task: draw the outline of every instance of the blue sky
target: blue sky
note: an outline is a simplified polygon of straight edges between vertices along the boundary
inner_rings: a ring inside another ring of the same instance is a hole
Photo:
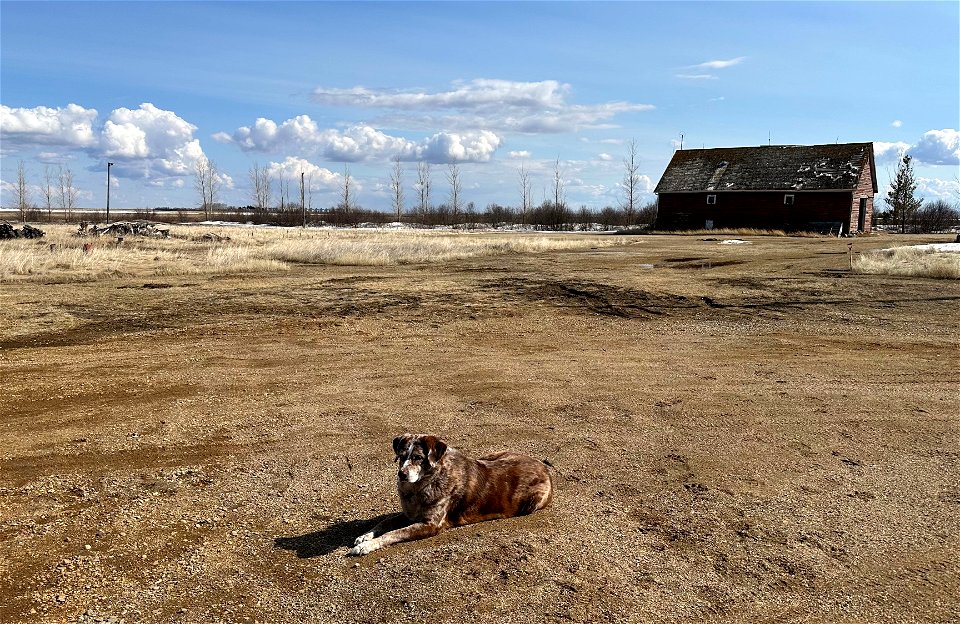
[[[309,175],[314,207],[336,204],[346,170],[363,207],[390,210],[390,158],[401,156],[407,205],[414,205],[417,160],[431,162],[434,204],[448,200],[447,166],[458,163],[465,202],[519,204],[518,167],[530,170],[535,202],[548,196],[558,158],[569,205],[597,208],[618,203],[628,141],[635,139],[647,200],[683,134],[686,147],[874,141],[882,195],[903,149],[913,155],[922,195],[957,201],[960,136],[960,3],[618,2],[447,3],[193,2],[1,2],[0,7],[0,138],[2,202],[8,206],[18,163],[23,160],[38,204],[45,170],[72,169],[81,207],[101,208],[105,203],[106,161],[113,161],[112,207],[192,206],[198,204],[192,173],[198,159],[209,158],[222,174],[221,200],[234,206],[252,203],[249,170],[256,164],[286,178],[294,194],[301,170]]]

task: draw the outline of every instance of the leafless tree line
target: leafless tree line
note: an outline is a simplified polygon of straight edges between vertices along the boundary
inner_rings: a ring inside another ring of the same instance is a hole
[[[40,188],[40,197],[43,203],[40,207],[33,200],[25,164],[22,160],[18,162],[16,182],[12,185],[13,197],[13,206],[18,212],[21,222],[36,219],[41,208],[46,210],[47,220],[52,220],[52,212],[55,207],[70,219],[77,207],[78,190],[74,185],[74,174],[69,166],[59,166],[55,172],[48,164],[44,169],[43,184]]]

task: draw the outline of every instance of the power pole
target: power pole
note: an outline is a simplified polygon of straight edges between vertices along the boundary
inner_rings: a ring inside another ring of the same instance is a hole
[[[303,227],[306,228],[306,210],[304,194],[304,188],[305,190],[304,181],[304,172],[301,172],[300,190],[301,200],[301,204],[303,219]]]
[[[110,220],[110,170],[114,163],[108,161],[107,166],[107,170],[108,176],[107,183],[106,206],[106,220],[109,224]]]

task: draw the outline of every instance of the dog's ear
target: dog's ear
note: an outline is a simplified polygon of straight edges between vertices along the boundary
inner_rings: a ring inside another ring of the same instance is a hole
[[[395,461],[399,460],[401,454],[405,451],[409,444],[410,440],[414,437],[412,434],[407,433],[393,438],[393,449],[395,453]]]
[[[428,436],[423,439],[428,449],[428,460],[431,465],[434,465],[439,462],[448,449],[447,444],[434,436]]]

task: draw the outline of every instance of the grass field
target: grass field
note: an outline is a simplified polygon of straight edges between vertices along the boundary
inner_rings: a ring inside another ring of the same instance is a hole
[[[1,622],[348,622],[944,622],[960,620],[960,436],[960,304],[958,280],[850,272],[846,239],[756,236],[728,246],[710,236],[390,235],[384,257],[367,250],[345,265],[316,250],[359,248],[379,238],[363,233],[228,231],[230,245],[190,240],[208,231],[201,227],[171,241],[124,242],[108,272],[101,267],[39,262],[52,244],[75,248],[74,240],[50,238],[32,248],[32,271],[4,269],[0,291],[0,617]],[[353,559],[344,556],[352,539],[397,507],[390,440],[403,431],[431,432],[471,455],[512,448],[555,465],[556,497],[551,507],[526,517],[475,525]],[[881,236],[854,240],[856,253],[935,240],[931,237]],[[249,257],[280,264],[247,267]],[[224,269],[205,269],[220,252]]]
[[[46,236],[40,239],[7,241],[0,245],[0,281],[34,281],[38,280],[87,281],[104,278],[204,274],[226,274],[290,270],[293,265],[312,264],[375,266],[416,263],[433,263],[465,258],[506,253],[525,253],[619,245],[622,239],[589,235],[551,235],[485,232],[469,234],[438,231],[313,229],[213,226],[170,226],[168,238],[126,237],[121,243],[113,236],[77,236],[75,225],[45,225]]]

